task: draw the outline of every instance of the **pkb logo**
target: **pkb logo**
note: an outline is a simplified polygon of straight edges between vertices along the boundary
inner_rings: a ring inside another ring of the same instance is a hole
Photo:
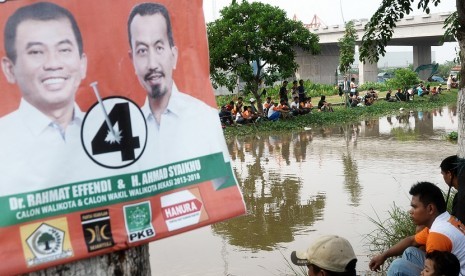
[[[144,240],[155,236],[155,230],[152,224],[152,213],[150,203],[149,201],[124,206],[124,210],[125,224],[127,230],[129,243],[131,243]]]

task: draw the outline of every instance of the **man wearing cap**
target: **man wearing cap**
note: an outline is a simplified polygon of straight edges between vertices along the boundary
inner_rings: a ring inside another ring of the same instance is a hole
[[[255,100],[256,102],[255,98],[251,97],[253,98],[250,98],[249,103],[250,101],[250,106],[252,107],[252,111],[256,114],[258,113],[258,111],[256,107],[255,106]]]
[[[291,255],[291,260],[295,265],[308,267],[308,276],[318,275],[329,276],[333,275],[346,276],[356,276],[356,264],[357,260],[353,248],[347,239],[334,235],[326,235],[318,238],[306,251],[300,252],[293,251]]]

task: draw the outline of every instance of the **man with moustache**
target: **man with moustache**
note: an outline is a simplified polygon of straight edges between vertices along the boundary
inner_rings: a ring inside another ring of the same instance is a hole
[[[173,72],[176,68],[178,60],[178,49],[174,42],[169,12],[163,5],[156,3],[143,3],[134,7],[129,16],[127,25],[130,47],[129,54],[134,66],[136,74],[141,85],[147,93],[147,98],[142,110],[147,121],[148,129],[147,145],[143,158],[151,168],[216,153],[222,153],[225,161],[229,160],[229,155],[224,138],[217,110],[197,99],[178,90],[173,79]]]
[[[83,49],[82,37],[75,19],[69,11],[55,4],[41,2],[18,8],[7,20],[4,32],[4,44],[6,56],[1,59],[1,66],[7,82],[18,86],[22,96],[18,109],[0,119],[0,166],[2,170],[0,177],[0,196],[65,184],[70,179],[79,179],[83,173],[77,169],[85,156],[80,140],[80,131],[83,115],[75,101],[75,95],[81,82],[86,77],[87,59]]]

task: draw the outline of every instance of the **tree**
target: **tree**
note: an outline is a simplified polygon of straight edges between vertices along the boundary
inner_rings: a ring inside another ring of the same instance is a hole
[[[354,26],[354,21],[350,21],[345,24],[345,32],[343,37],[338,40],[338,45],[340,49],[339,64],[339,69],[344,76],[350,71],[351,67],[355,60],[354,55],[355,57],[355,46],[358,36]],[[345,102],[346,107],[350,107],[348,99],[347,92],[346,90],[344,93]],[[352,78],[348,77],[349,81]]]
[[[454,61],[447,61],[443,64],[441,64],[439,65],[437,75],[442,76],[440,77],[446,78],[448,77],[452,68],[457,65]]]
[[[109,254],[95,257],[71,263],[52,267],[41,271],[29,273],[28,276],[49,276],[66,275],[83,276],[92,275],[99,276],[114,275],[127,276],[134,275],[151,276],[148,245],[140,246],[121,251],[119,251]]]
[[[45,249],[43,250],[50,250],[50,242],[55,240],[53,236],[49,233],[45,232],[47,233],[44,233],[39,237],[38,242],[39,244],[43,244],[45,245]]]
[[[419,83],[420,81],[417,74],[413,71],[409,69],[399,68],[393,73],[395,74],[394,78],[387,80],[387,84],[390,88],[399,89],[397,88],[403,89],[408,87]]]
[[[354,55],[355,57],[355,49],[356,41],[358,38],[356,30],[354,26],[354,21],[350,21],[345,24],[345,32],[343,37],[338,40],[338,44],[340,49],[339,65],[339,69],[344,75],[348,72],[355,60]]]
[[[240,4],[235,2],[221,10],[221,18],[213,22],[208,23],[207,27],[210,55],[210,75],[215,86],[225,86],[231,91],[235,88],[239,79],[245,83],[245,93],[251,92],[257,100],[258,108],[262,110],[260,95],[258,90],[261,83],[269,85],[280,79],[291,77],[299,66],[295,61],[296,52],[295,46],[313,54],[319,53],[318,37],[305,28],[301,22],[288,19],[284,11],[271,5],[258,2],[249,3],[243,0]]]
[[[396,22],[412,11],[414,0],[383,0],[380,6],[365,27],[365,33],[362,39],[360,50],[360,61],[378,62],[378,55],[384,55],[388,41],[392,38],[393,30],[396,26]],[[451,14],[445,21],[445,35],[455,37],[459,44],[459,58],[461,65],[459,90],[458,95],[458,149],[457,154],[461,161],[459,165],[459,183],[458,202],[458,210],[457,217],[465,222],[465,158],[465,141],[464,137],[465,133],[465,73],[465,1],[461,0],[456,0],[456,5],[457,11]],[[442,0],[419,0],[417,8],[427,13],[431,12],[430,11],[429,5],[437,6]]]

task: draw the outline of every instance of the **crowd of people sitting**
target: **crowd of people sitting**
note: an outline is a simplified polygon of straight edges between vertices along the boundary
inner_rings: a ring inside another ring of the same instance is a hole
[[[237,102],[231,101],[229,104],[221,106],[219,114],[223,126],[227,125],[248,124],[257,122],[261,120],[277,121],[277,120],[310,113],[314,108],[311,97],[307,97],[305,92],[303,79],[298,82],[294,81],[290,90],[287,89],[288,82],[284,80],[279,92],[279,100],[274,100],[268,96],[263,104],[261,112],[256,106],[256,98],[250,98],[248,105],[245,105],[243,97],[238,97]],[[325,96],[322,96],[318,104],[318,111],[334,112],[331,103],[326,102]],[[289,93],[291,96],[292,101],[289,101]]]
[[[279,100],[274,100],[268,96],[261,109],[257,108],[255,98],[250,98],[247,104],[242,97],[238,97],[236,102],[232,101],[228,104],[222,106],[219,115],[222,125],[239,125],[255,123],[261,120],[275,121],[295,116],[311,113],[314,108],[311,97],[306,96],[303,79],[298,82],[294,80],[290,90],[287,89],[288,81],[283,81],[279,91]],[[350,85],[348,81],[346,86],[340,87],[340,91],[339,95],[347,94],[346,106],[354,107],[372,106],[379,96],[372,86],[362,95],[360,95],[354,79],[352,77]],[[410,88],[400,89],[392,96],[392,90],[388,91],[384,99],[389,102],[406,101],[413,100],[415,96],[423,97],[427,95],[435,96],[441,93],[442,89],[441,84],[437,87],[431,88],[429,84],[425,86],[422,82]],[[326,96],[322,95],[317,106],[317,111],[324,112],[334,112],[332,104],[326,101]],[[292,101],[288,101],[290,93]]]
[[[392,97],[392,90],[388,90],[384,100],[391,102],[402,101],[407,101],[414,100],[414,96],[424,97],[425,95],[429,95],[433,97],[439,95],[442,91],[442,85],[440,84],[431,88],[429,84],[425,86],[422,81],[420,84],[416,85],[409,89],[410,88],[401,89],[399,88],[396,93]]]
[[[262,107],[262,111],[259,111],[256,106],[256,98],[249,98],[249,104],[245,106],[243,97],[238,97],[237,102],[232,101],[228,104],[222,106],[219,114],[222,124],[225,125],[248,124],[257,122],[261,120],[277,121],[277,120],[310,113],[313,108],[313,105],[311,101],[311,97],[305,97],[301,102],[299,96],[295,96],[292,102],[288,103],[285,99],[281,99],[278,101],[273,101],[271,97],[267,97]]]

